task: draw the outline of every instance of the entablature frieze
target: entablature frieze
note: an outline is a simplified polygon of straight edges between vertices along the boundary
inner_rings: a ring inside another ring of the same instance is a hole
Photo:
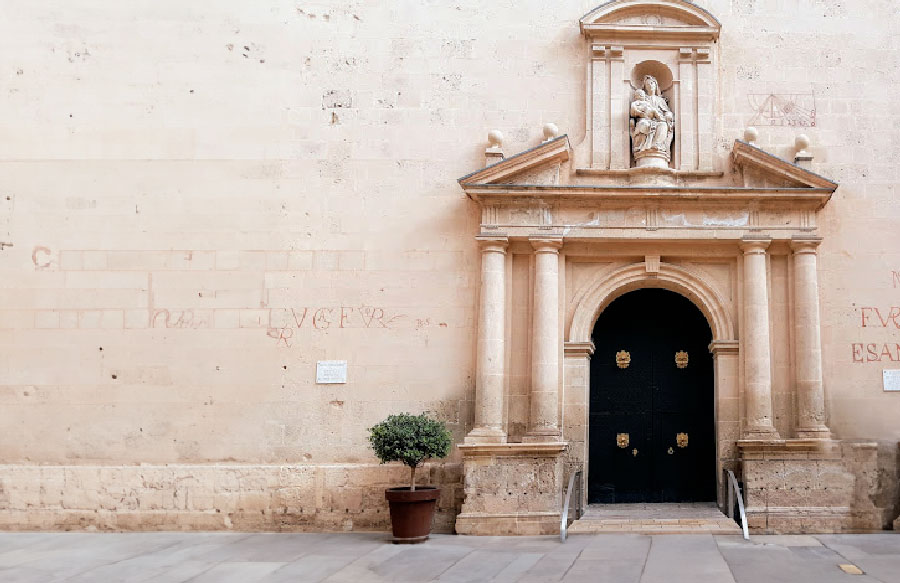
[[[771,232],[775,238],[807,238],[813,235],[817,228],[816,210],[806,205],[775,206],[737,203],[709,205],[699,205],[688,202],[676,203],[649,202],[632,204],[583,205],[566,203],[547,204],[542,201],[519,201],[515,203],[483,206],[481,226],[484,233],[502,232],[511,237],[544,236],[562,236],[592,239],[609,237],[666,238],[738,238],[762,231]]]
[[[688,201],[698,205],[748,203],[776,205],[804,205],[820,210],[831,198],[834,189],[827,188],[781,187],[753,188],[730,186],[686,187],[597,185],[528,185],[506,184],[481,184],[466,186],[465,190],[468,197],[483,205],[499,205],[528,203],[532,201],[547,204],[569,201],[590,205],[632,203],[657,203]]]

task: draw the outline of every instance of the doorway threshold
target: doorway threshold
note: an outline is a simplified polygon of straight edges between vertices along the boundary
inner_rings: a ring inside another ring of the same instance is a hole
[[[625,504],[589,504],[584,514],[570,526],[568,532],[574,534],[630,533],[643,534],[742,534],[737,523],[723,514],[713,502],[702,503],[647,503]]]

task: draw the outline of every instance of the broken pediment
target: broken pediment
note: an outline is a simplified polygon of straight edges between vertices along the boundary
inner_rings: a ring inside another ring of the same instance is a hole
[[[797,165],[782,159],[742,140],[736,140],[732,152],[732,160],[734,165],[740,172],[744,188],[802,188],[822,190],[832,192],[838,187],[836,183]]]
[[[582,34],[589,38],[625,39],[649,37],[660,38],[675,38],[715,41],[719,37],[720,23],[710,13],[690,2],[683,0],[615,0],[597,7],[579,20]]]
[[[571,150],[567,135],[563,135],[543,141],[540,145],[499,161],[463,177],[458,180],[461,185],[478,184],[559,184],[561,165],[569,160]]]

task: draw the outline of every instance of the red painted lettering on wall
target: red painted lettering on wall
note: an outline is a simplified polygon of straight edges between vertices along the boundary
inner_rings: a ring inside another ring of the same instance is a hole
[[[862,343],[854,343],[851,345],[852,355],[852,361],[856,363],[877,362],[895,362],[900,361],[900,344],[896,343],[870,343],[866,344]]]
[[[895,328],[900,329],[900,306],[885,307],[887,308],[867,307],[860,307],[861,321],[861,327],[878,327],[885,328],[893,326]]]

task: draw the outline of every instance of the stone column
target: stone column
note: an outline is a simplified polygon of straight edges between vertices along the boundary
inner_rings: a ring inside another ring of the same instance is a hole
[[[798,408],[796,432],[796,437],[807,438],[830,438],[830,432],[825,423],[825,409],[823,383],[817,267],[817,248],[822,239],[817,237],[796,237],[792,239],[794,279],[794,319],[793,326],[795,338],[795,387]]]
[[[558,271],[559,251],[562,245],[562,237],[533,237],[529,238],[535,250],[535,265],[532,361],[532,385],[529,429],[526,438],[530,441],[558,441],[560,434],[558,422],[559,414],[558,396],[559,392],[559,275]]]
[[[478,239],[482,253],[481,289],[477,333],[475,426],[465,438],[465,443],[505,443],[507,435],[503,428],[503,406],[505,382],[505,339],[506,251],[509,240],[504,236],[479,236]]]
[[[773,424],[772,406],[769,313],[767,277],[766,250],[771,241],[771,237],[743,237],[741,247],[744,255],[743,262],[743,328],[741,338],[744,350],[745,394],[745,407],[746,423],[744,427],[744,439],[777,439],[778,434]]]
[[[609,77],[609,63],[606,57],[606,48],[602,45],[592,45],[592,58],[590,64],[590,84],[591,90],[588,97],[591,108],[591,114],[590,125],[592,141],[592,167],[608,169],[610,164],[610,133],[609,120],[610,116]]]
[[[608,51],[610,83],[610,102],[609,106],[610,116],[610,169],[626,169],[630,167],[630,157],[631,153],[629,123],[629,112],[631,100],[631,86],[625,71],[624,50],[622,46],[611,46]]]

